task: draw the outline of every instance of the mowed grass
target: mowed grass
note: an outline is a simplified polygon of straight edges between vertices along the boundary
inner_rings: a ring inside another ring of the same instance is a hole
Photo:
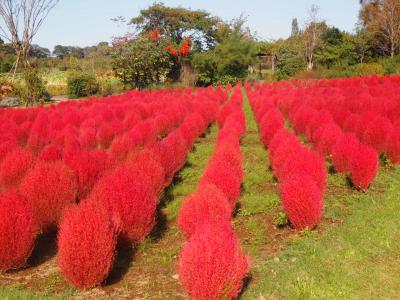
[[[300,232],[295,237],[281,241],[283,251],[262,254],[263,245],[259,245],[259,250],[252,258],[252,279],[240,299],[398,299],[400,295],[400,221],[399,217],[400,205],[400,168],[381,164],[378,177],[366,193],[355,191],[349,186],[345,176],[338,174],[330,174],[325,201],[325,217],[317,230]],[[254,227],[253,232],[261,232],[263,224],[250,219],[247,223]],[[260,200],[266,205],[271,202],[271,194],[260,194]],[[244,191],[243,198],[245,203],[253,200],[252,192]],[[249,129],[252,128],[252,120],[246,102],[245,107]],[[243,209],[252,210],[257,204],[249,203]],[[269,236],[265,236],[266,245],[271,242]],[[264,174],[267,184],[272,179]],[[258,170],[262,167],[255,165],[251,169]],[[253,174],[250,178],[263,176]],[[256,145],[255,153],[260,151]]]

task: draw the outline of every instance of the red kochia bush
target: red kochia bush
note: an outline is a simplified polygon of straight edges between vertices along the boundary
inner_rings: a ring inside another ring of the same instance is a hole
[[[362,145],[352,154],[351,163],[351,176],[354,186],[362,190],[366,190],[370,185],[372,183],[378,172],[379,163],[378,156],[377,152],[372,148],[364,145]]]
[[[0,168],[0,184],[5,188],[13,187],[17,188],[20,182],[25,175],[28,170],[34,165],[35,159],[34,155],[30,151],[20,148],[16,148],[7,155],[6,156],[1,163]]]
[[[237,240],[229,223],[219,223],[217,224],[206,224],[202,226],[195,232],[190,240],[186,243],[180,256],[178,268],[179,278],[181,284],[191,299],[196,300],[227,299],[236,298],[240,292],[245,277],[249,270],[249,260],[241,251]]]
[[[14,141],[2,141],[0,145],[0,164],[5,157],[5,156],[17,147],[17,143]]]
[[[116,169],[99,180],[92,191],[88,201],[93,201],[99,203],[110,218],[117,218],[121,220],[121,229],[124,238],[133,243],[139,243],[145,239],[152,229],[155,223],[155,216],[158,199],[155,194],[151,185],[147,182],[147,178],[134,173],[130,168],[121,167]]]
[[[355,134],[351,133],[347,133],[342,135],[342,136],[333,147],[332,152],[332,160],[335,170],[340,173],[350,172],[351,168],[351,160],[352,154],[359,148],[360,144]]]
[[[84,199],[89,193],[92,189],[94,185],[103,173],[105,169],[105,162],[100,161],[96,155],[97,151],[83,151],[66,159],[66,163],[75,173],[77,179],[78,187],[77,198],[80,200]]]
[[[22,194],[32,206],[34,211],[35,219],[36,224],[39,230],[44,231],[52,227],[57,225],[65,209],[69,206],[75,203],[77,191],[77,183],[73,171],[60,161],[55,162],[38,162],[35,166],[25,177],[22,181],[20,189]]]
[[[289,158],[288,158],[281,171],[279,175],[280,175],[279,180],[283,182],[290,178],[294,174],[300,174],[305,173],[313,179],[320,190],[323,191],[325,190],[327,182],[327,173],[324,160],[322,156],[312,150],[308,149],[304,149],[294,154]]]
[[[227,198],[233,211],[235,207],[237,202],[240,196],[240,189],[241,183],[239,178],[232,167],[230,166],[228,162],[222,160],[217,162],[215,161],[208,167],[200,183],[200,190],[204,184],[213,184],[222,191]]]
[[[51,162],[52,161],[62,160],[63,152],[60,146],[59,146],[55,144],[51,144],[49,145],[48,145],[44,148],[43,149],[40,154],[39,157],[40,160],[47,161]]]
[[[261,138],[263,143],[266,147],[268,147],[275,134],[276,134],[278,130],[283,128],[284,126],[284,120],[282,116],[279,111],[275,110],[270,110],[269,112],[264,115],[260,123],[261,134]]]
[[[135,172],[140,176],[144,177],[151,186],[156,194],[161,194],[164,186],[165,178],[165,172],[160,162],[152,150],[146,149],[145,150],[131,154],[133,155],[127,159],[126,166],[130,168],[131,172]]]
[[[32,252],[36,235],[32,208],[25,199],[15,192],[11,191],[0,193],[0,272],[18,268],[24,265]]]
[[[229,222],[231,218],[231,208],[228,201],[223,192],[213,185],[203,185],[194,193],[188,196],[181,208],[178,220],[179,227],[186,239],[190,238],[197,228],[209,222],[217,223],[224,222]]]
[[[234,169],[236,173],[240,180],[241,182],[242,180],[244,175],[243,164],[243,159],[241,151],[239,145],[235,146],[230,143],[221,142],[218,146],[212,157],[212,161],[220,161],[224,160],[228,162]]]
[[[111,124],[109,123],[104,123],[99,129],[97,133],[97,141],[101,146],[103,148],[108,148],[112,142],[113,138],[114,140],[115,132]]]
[[[66,212],[63,218],[58,236],[58,263],[62,273],[73,286],[79,289],[88,289],[100,285],[107,277],[113,265],[115,255],[118,229],[118,226],[114,225],[106,215],[92,203],[83,203],[78,206],[71,209]]]
[[[332,154],[332,151],[335,144],[341,137],[343,135],[342,130],[335,124],[331,123],[325,125],[321,127],[321,133],[318,139],[316,141],[315,139],[316,146],[316,150],[323,156],[327,156]]]
[[[306,228],[313,229],[320,221],[323,210],[323,196],[321,191],[316,184],[314,180],[305,173],[301,173],[292,175],[280,185],[280,190],[283,207],[292,225],[297,229],[302,229]]]
[[[386,151],[386,142],[388,137],[393,129],[392,125],[389,119],[382,117],[377,117],[371,121],[367,123],[365,130],[363,134],[363,142],[372,147],[379,153],[382,153]]]

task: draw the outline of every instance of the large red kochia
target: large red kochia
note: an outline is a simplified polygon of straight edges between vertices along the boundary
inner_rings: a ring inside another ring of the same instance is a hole
[[[128,241],[136,244],[142,242],[151,231],[155,223],[155,216],[158,199],[153,187],[148,182],[146,176],[134,172],[128,167],[120,167],[106,175],[97,182],[90,195],[86,201],[98,203],[107,215],[111,218],[119,219],[121,223],[121,233],[123,238]]]
[[[180,210],[178,221],[179,227],[186,239],[190,238],[196,230],[199,227],[206,223],[213,222],[217,223],[222,222],[229,222],[232,216],[231,208],[227,199],[223,192],[213,185],[202,185],[197,191],[186,198]]]
[[[46,231],[51,228],[57,226],[60,219],[65,209],[69,206],[75,204],[78,186],[75,175],[71,169],[67,167],[62,161],[50,162],[39,161],[31,171],[27,173],[21,184],[20,190],[22,195],[26,198],[31,205],[34,211],[35,221],[39,231]]]
[[[229,222],[224,222],[220,223],[208,223],[198,228],[191,238],[185,245],[179,259],[178,270],[180,283],[192,300],[206,300],[229,299],[236,298],[239,294],[242,288],[244,279],[249,270],[249,260],[243,253],[240,248],[236,237]]]
[[[33,249],[36,236],[35,225],[33,211],[29,203],[20,195],[16,192],[12,190],[0,193],[0,272],[6,271],[12,269],[16,269],[25,265]]]
[[[323,212],[323,193],[318,187],[314,180],[305,173],[299,173],[292,175],[280,184],[280,191],[283,207],[292,225],[297,229],[303,229],[307,228],[312,229],[319,223]]]
[[[58,237],[58,264],[62,273],[73,286],[79,289],[89,289],[100,285],[106,279],[109,274],[114,262],[119,227],[117,222],[113,222],[98,206],[93,203],[85,202],[67,211],[62,220]]]

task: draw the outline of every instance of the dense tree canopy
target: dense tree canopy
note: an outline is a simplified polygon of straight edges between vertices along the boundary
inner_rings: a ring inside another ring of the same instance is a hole
[[[212,16],[207,12],[199,10],[192,10],[180,7],[168,7],[161,3],[156,3],[146,9],[140,11],[139,16],[132,18],[130,24],[135,26],[137,30],[143,33],[149,33],[156,28],[158,29],[161,34],[168,37],[177,44],[180,44],[183,39],[188,35],[196,44],[211,47],[215,45],[215,34],[221,19]]]

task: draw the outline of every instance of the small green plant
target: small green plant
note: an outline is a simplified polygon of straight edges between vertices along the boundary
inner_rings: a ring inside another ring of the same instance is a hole
[[[279,212],[277,216],[274,219],[273,224],[278,227],[283,227],[288,225],[289,221],[287,216],[286,213],[282,212]]]
[[[68,77],[67,83],[68,89],[68,94],[70,98],[79,98],[91,96],[96,94],[99,90],[99,85],[95,77],[88,73],[82,73],[72,72]]]

